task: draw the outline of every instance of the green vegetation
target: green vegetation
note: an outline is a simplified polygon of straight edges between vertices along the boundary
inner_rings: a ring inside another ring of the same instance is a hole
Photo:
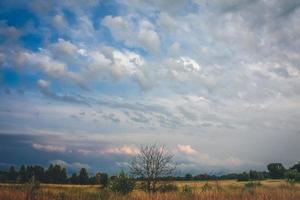
[[[109,179],[113,179],[115,176],[109,177],[107,173],[102,173],[98,172],[95,176],[90,176],[88,171],[84,168],[80,169],[79,173],[74,173],[68,177],[67,174],[67,170],[59,165],[55,165],[51,164],[46,170],[41,166],[36,165],[32,166],[26,166],[22,165],[18,171],[13,165],[6,171],[0,171],[0,182],[5,183],[29,183],[34,175],[36,181],[43,183],[64,184],[96,185],[101,185],[106,188],[109,184]],[[249,172],[235,173],[222,175],[220,176],[204,174],[193,176],[191,174],[187,174],[181,177],[177,176],[173,176],[157,177],[155,180],[156,182],[161,181],[193,181],[224,180],[228,180],[235,179],[239,181],[258,181],[268,179],[287,179],[290,183],[295,182],[300,182],[300,166],[299,162],[287,169],[280,163],[270,163],[267,167],[269,171],[258,171],[250,170]],[[145,180],[145,186],[147,190],[147,182],[145,178],[139,177],[134,178],[140,181]]]
[[[132,192],[135,186],[135,181],[126,174],[125,172],[121,171],[111,182],[110,189],[114,192],[125,194]]]
[[[158,192],[174,192],[178,191],[178,186],[175,184],[171,183],[167,183],[165,184],[161,184],[157,189]]]

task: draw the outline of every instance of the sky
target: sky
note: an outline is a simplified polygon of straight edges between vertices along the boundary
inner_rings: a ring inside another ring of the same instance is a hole
[[[84,166],[91,172],[103,171],[113,173],[126,168],[141,145],[155,143],[164,144],[175,157],[178,173],[207,173],[214,174],[252,169],[265,170],[269,162],[280,162],[288,167],[299,161],[300,144],[300,0],[159,0],[155,1],[139,0],[79,0],[43,1],[1,0],[0,5],[0,168],[6,168],[11,165],[32,164],[47,166],[51,163],[61,164],[73,172]]]

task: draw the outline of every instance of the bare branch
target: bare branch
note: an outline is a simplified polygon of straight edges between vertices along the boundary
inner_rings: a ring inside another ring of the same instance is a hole
[[[156,144],[141,146],[138,154],[133,160],[129,168],[130,168],[131,174],[137,177],[144,178],[147,182],[147,189],[150,191],[155,191],[155,183],[162,177],[168,176],[173,174],[176,168],[176,166],[173,160],[174,155],[168,152],[165,146]]]

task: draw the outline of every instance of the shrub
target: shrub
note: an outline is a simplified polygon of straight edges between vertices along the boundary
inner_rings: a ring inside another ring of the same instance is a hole
[[[162,192],[173,192],[178,191],[178,188],[176,184],[164,184],[160,185],[157,189],[157,191]]]
[[[300,183],[300,173],[298,172],[295,177],[295,182],[296,182]]]
[[[246,172],[244,172],[238,175],[238,181],[249,181],[250,178],[248,173]]]
[[[253,171],[255,170],[250,170],[249,174],[249,178],[252,180],[263,180],[264,178],[263,172]]]
[[[259,181],[252,181],[245,183],[245,187],[250,188],[254,188],[258,187],[262,185]]]
[[[213,189],[213,187],[208,183],[206,183],[202,186],[202,190],[203,192],[208,191]]]
[[[129,192],[133,191],[135,185],[135,181],[122,171],[122,172],[111,181],[111,185],[110,186],[112,191],[115,192],[125,194],[131,193]]]
[[[298,170],[289,170],[285,173],[285,177],[286,177],[288,182],[291,183],[300,182],[300,173],[298,172],[296,171]]]
[[[193,188],[188,185],[184,185],[182,189],[182,192],[186,194],[192,194],[193,190]]]

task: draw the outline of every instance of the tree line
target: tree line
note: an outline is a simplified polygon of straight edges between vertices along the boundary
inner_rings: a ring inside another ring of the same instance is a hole
[[[267,171],[262,171],[250,170],[249,172],[235,173],[231,173],[218,176],[218,175],[201,174],[193,176],[192,174],[187,174],[184,176],[172,177],[164,177],[160,179],[163,180],[182,180],[186,181],[188,180],[192,181],[193,180],[197,181],[216,180],[230,180],[234,179],[240,181],[246,181],[270,179],[287,179],[291,181],[300,182],[300,161],[289,168],[285,168],[282,163],[271,163],[267,165]]]
[[[66,169],[60,165],[52,164],[46,169],[41,166],[36,165],[32,166],[26,166],[22,165],[18,171],[13,165],[6,171],[0,171],[0,182],[15,183],[25,183],[29,182],[33,179],[36,181],[43,183],[66,184],[79,184],[83,185],[88,184],[100,184],[106,187],[110,182],[111,188],[121,188],[126,190],[129,188],[133,188],[133,182],[137,180],[141,181],[146,191],[157,191],[158,182],[173,180],[193,180],[197,181],[206,180],[222,180],[235,179],[239,181],[247,181],[269,179],[286,179],[291,182],[300,182],[300,161],[287,169],[280,163],[271,163],[267,165],[267,171],[258,171],[250,170],[249,172],[225,174],[220,176],[204,174],[200,174],[195,176],[188,174],[182,177],[178,177],[174,176],[176,167],[176,163],[173,160],[173,155],[163,146],[154,144],[152,145],[141,146],[138,154],[132,161],[129,167],[130,172],[130,176],[129,176],[123,172],[117,175],[109,177],[107,173],[96,173],[96,175],[89,175],[87,169],[81,167],[80,171],[69,176]]]
[[[98,172],[94,175],[90,176],[86,168],[81,168],[78,173],[74,173],[68,176],[66,168],[56,164],[50,164],[47,169],[39,165],[27,166],[22,165],[18,171],[13,165],[6,171],[0,171],[0,182],[7,183],[27,183],[32,179],[33,175],[36,180],[42,183],[65,184],[78,184],[83,185],[92,184],[90,185],[97,184],[106,185],[109,178],[114,179],[116,176],[109,177],[107,173]],[[285,168],[282,163],[271,163],[267,165],[268,171],[259,171],[251,170],[248,172],[237,173],[233,173],[217,176],[218,175],[201,174],[193,176],[192,174],[187,174],[184,176],[164,176],[157,179],[159,181],[167,181],[172,180],[195,181],[218,180],[228,180],[235,179],[239,181],[261,180],[268,179],[284,179],[293,180],[296,182],[300,182],[300,161],[289,168]],[[142,180],[146,178],[141,176],[136,178],[138,180]]]
[[[37,165],[27,166],[23,165],[17,170],[13,165],[6,171],[0,171],[0,182],[9,183],[25,183],[30,182],[32,178],[42,183],[65,184],[79,184],[83,185],[90,184],[99,184],[103,185],[107,184],[108,180],[108,173],[102,173],[98,172],[95,176],[90,176],[86,168],[81,168],[78,173],[74,173],[70,176],[68,176],[66,168],[56,164],[50,164],[48,168],[45,169],[44,167]]]

